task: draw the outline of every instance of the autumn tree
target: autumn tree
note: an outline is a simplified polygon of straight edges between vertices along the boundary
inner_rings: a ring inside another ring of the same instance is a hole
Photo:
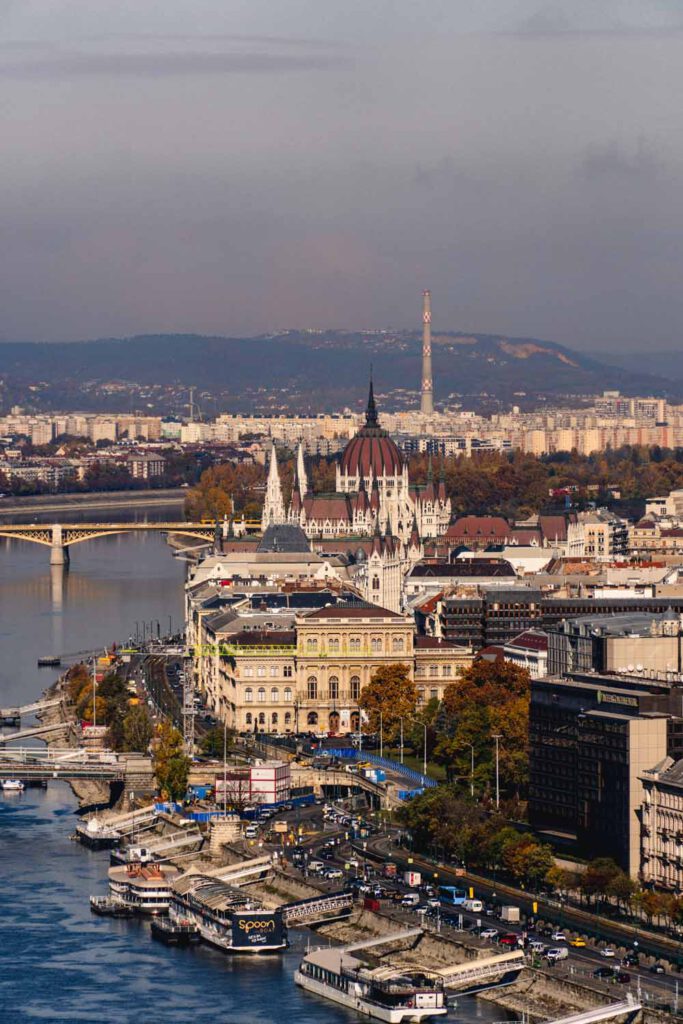
[[[180,799],[186,794],[190,764],[190,760],[184,755],[183,738],[179,731],[169,722],[165,720],[156,727],[154,758],[154,770],[162,795],[172,800]]]
[[[469,780],[471,769],[471,746],[475,749],[475,785],[492,785],[495,769],[495,734],[499,735],[499,760],[500,780],[503,788],[518,795],[525,789],[528,779],[528,728],[530,693],[530,677],[528,671],[498,657],[494,662],[479,658],[445,689],[439,718],[441,731],[434,755],[436,761],[445,765],[451,776]]]
[[[398,663],[381,666],[375,670],[368,685],[362,689],[359,701],[360,707],[367,712],[371,731],[378,732],[381,725],[385,739],[389,743],[395,740],[399,732],[401,719],[410,720],[415,713],[417,702],[417,691],[408,665]]]
[[[149,746],[153,733],[152,723],[146,708],[142,705],[138,705],[131,708],[123,720],[123,749],[127,751],[134,751],[145,753]]]

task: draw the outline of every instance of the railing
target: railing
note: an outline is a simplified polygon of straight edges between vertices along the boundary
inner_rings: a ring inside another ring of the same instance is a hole
[[[439,784],[428,776],[415,771],[407,766],[375,754],[354,748],[329,748],[316,752],[322,755],[327,755],[347,760],[366,761],[375,766],[401,775],[421,788],[433,788]]]

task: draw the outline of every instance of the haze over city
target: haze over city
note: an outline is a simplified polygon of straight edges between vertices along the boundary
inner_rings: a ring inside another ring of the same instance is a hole
[[[416,325],[416,293],[430,286],[435,297],[435,328],[542,337],[589,351],[676,347],[681,314],[682,212],[678,201],[682,2],[576,1],[570,5],[533,0],[389,2],[250,2],[80,3],[55,1],[0,4],[4,208],[0,281],[4,340],[63,340],[168,331],[239,335],[295,326],[358,328]]]

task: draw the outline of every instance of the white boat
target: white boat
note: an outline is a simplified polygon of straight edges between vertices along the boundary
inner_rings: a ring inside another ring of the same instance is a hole
[[[20,792],[25,789],[25,785],[21,780],[15,779],[6,779],[1,781],[2,790],[12,792]]]
[[[295,982],[305,990],[345,1006],[359,1014],[391,1024],[422,1021],[427,1018],[446,1014],[448,1010],[442,980],[432,978],[420,972],[394,968],[387,964],[372,966],[357,957],[351,956],[345,947],[315,949],[305,956],[294,976]]]

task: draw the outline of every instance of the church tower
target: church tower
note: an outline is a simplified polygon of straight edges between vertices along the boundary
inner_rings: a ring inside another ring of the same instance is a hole
[[[277,462],[276,448],[272,442],[269,470],[261,526],[263,532],[271,525],[285,523],[287,520]]]

